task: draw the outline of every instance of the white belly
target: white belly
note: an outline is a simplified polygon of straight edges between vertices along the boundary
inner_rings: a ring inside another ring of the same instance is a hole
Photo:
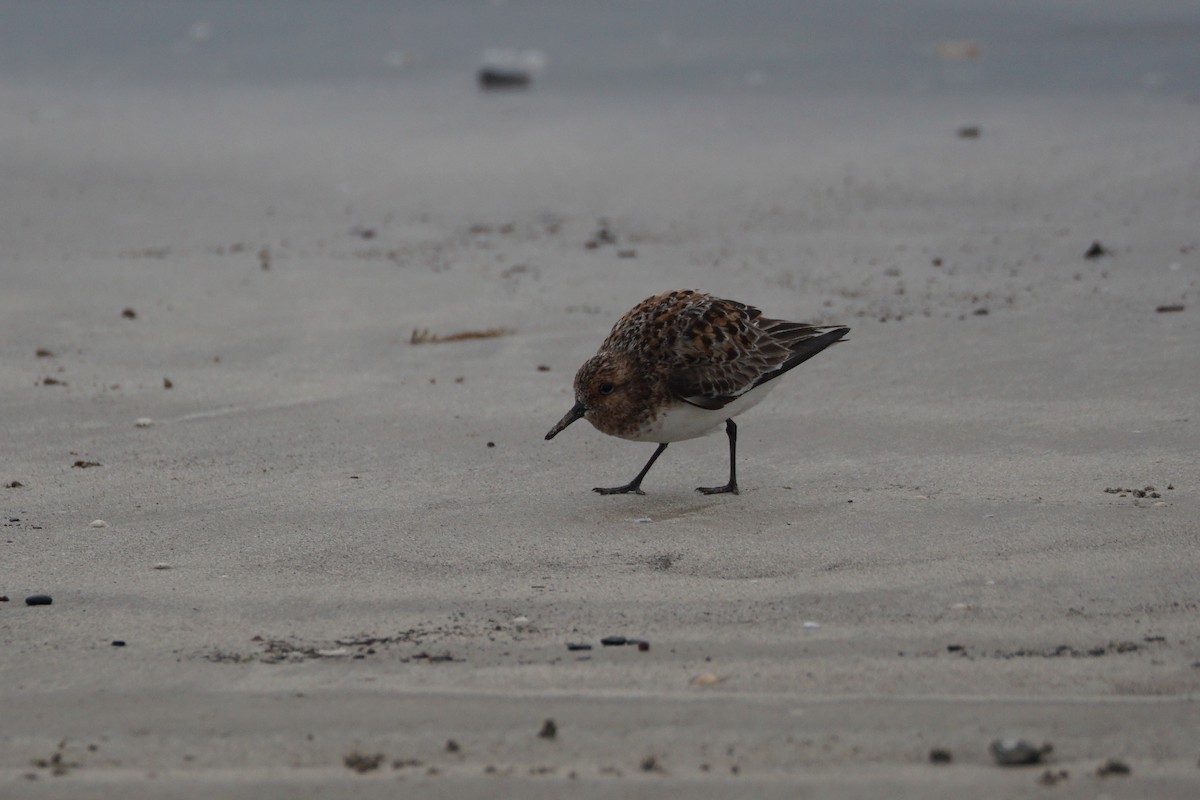
[[[661,443],[680,441],[704,436],[719,427],[727,419],[735,416],[758,404],[774,386],[775,381],[771,381],[746,393],[720,409],[708,410],[681,401],[661,412],[647,429],[621,437],[632,441]]]

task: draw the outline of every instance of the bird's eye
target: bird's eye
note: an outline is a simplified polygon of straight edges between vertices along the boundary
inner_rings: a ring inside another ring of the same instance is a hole
[[[612,383],[606,382],[600,384],[599,389],[600,394],[604,395],[608,395],[613,392],[615,387]]]

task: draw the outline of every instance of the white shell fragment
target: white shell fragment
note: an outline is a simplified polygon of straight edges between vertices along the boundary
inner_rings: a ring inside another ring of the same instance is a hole
[[[172,564],[165,562],[158,562],[153,565],[153,569],[158,570],[169,570],[174,568]]]
[[[100,519],[96,519],[90,523],[90,527],[95,528],[108,528],[109,524],[105,521]]]
[[[135,420],[135,427],[140,428],[147,428],[152,426],[155,424],[153,419],[146,417],[142,417]]]

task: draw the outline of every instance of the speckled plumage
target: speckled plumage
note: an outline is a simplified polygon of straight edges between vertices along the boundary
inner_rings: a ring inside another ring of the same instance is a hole
[[[849,328],[817,326],[764,318],[758,308],[687,289],[654,296],[635,306],[618,321],[595,355],[583,364],[574,380],[576,404],[545,437],[549,439],[581,416],[603,433],[635,441],[659,442],[660,446],[640,475],[627,486],[596,490],[604,493],[639,492],[641,478],[669,442],[705,435],[724,421],[730,439],[731,471],[729,484],[702,492],[737,491],[734,467],[736,428],[731,418],[758,403],[774,385],[773,380],[842,338]]]

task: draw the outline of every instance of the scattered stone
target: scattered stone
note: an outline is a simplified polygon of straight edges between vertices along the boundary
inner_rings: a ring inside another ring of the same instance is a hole
[[[1090,260],[1095,260],[1105,256],[1112,256],[1112,251],[1104,246],[1098,240],[1093,242],[1084,254],[1084,258]]]
[[[628,643],[628,639],[623,636],[608,636],[601,639],[601,644],[606,647],[617,646],[623,646]]]
[[[393,769],[401,769],[411,767],[419,767],[423,765],[423,763],[420,759],[414,758],[401,758],[393,760],[391,765]]]
[[[15,480],[5,484],[5,488],[15,489],[16,488],[20,488],[24,487],[24,484]]]
[[[637,257],[637,253],[636,249],[622,249],[617,252],[618,257],[624,259],[632,259]]]
[[[105,521],[100,519],[96,519],[90,523],[90,527],[95,528],[108,528],[109,524]]]
[[[151,567],[155,570],[169,570],[174,568],[172,564],[165,562],[157,562]]]
[[[36,358],[51,358],[55,357],[54,352],[46,348],[38,348],[36,351]]]
[[[445,744],[445,748],[446,752],[451,753],[457,753],[461,751],[461,747],[457,741],[453,739],[448,739]]]
[[[489,448],[493,448],[496,446],[494,441],[488,441],[485,445]]]
[[[981,128],[976,125],[958,127],[957,134],[958,138],[971,139],[978,139],[981,134]]]
[[[637,649],[641,652],[645,652],[649,650],[650,646],[649,642],[645,641],[639,641],[637,644]]]
[[[174,385],[172,380],[167,377],[164,377],[163,382],[163,388],[168,390],[173,388]]]
[[[1053,751],[1053,746],[1049,743],[1043,743],[1040,747],[1025,740],[1015,739],[996,739],[989,746],[989,751],[998,765],[1005,766],[1013,766],[1028,765],[1040,763]]]
[[[649,755],[642,759],[639,766],[643,772],[648,772],[663,773],[665,771],[654,755]]]
[[[0,594],[0,602],[9,602],[10,598],[5,594]]]
[[[1130,775],[1132,771],[1130,766],[1126,763],[1116,758],[1110,758],[1103,764],[1097,768],[1096,775],[1101,778],[1105,778],[1113,776],[1125,776]]]
[[[363,774],[378,769],[384,759],[383,753],[369,754],[365,754],[354,751],[343,757],[343,762],[346,767],[360,774]]]
[[[551,367],[547,365],[539,365],[535,368],[540,372],[547,372],[551,371]]]
[[[952,653],[957,652],[965,652],[965,647],[960,644],[951,644],[947,646],[947,651]]]
[[[515,627],[521,628],[525,627],[529,625],[530,621],[528,617],[524,615],[513,618],[512,623]]]
[[[72,465],[73,468],[82,468],[80,469],[103,466],[100,462],[81,460],[76,460]]]
[[[553,719],[549,718],[545,720],[541,729],[537,735],[540,738],[551,740],[555,739],[557,735],[557,725]]]
[[[43,594],[37,594],[26,597],[25,601],[27,605],[32,606],[51,605],[53,601],[51,596]]]
[[[481,67],[477,74],[477,80],[481,89],[487,91],[505,89],[523,89],[528,87],[531,81],[530,73],[514,69],[505,69],[493,67]]]
[[[62,381],[58,379],[48,376],[47,376],[42,379],[41,384],[44,386],[63,385],[64,386],[68,385],[66,381]]]
[[[121,312],[121,316],[128,319],[137,319],[137,312],[132,308],[126,308]]]
[[[1156,312],[1159,313],[1183,312],[1186,308],[1185,304],[1179,303],[1177,304],[1170,304],[1160,305],[1156,307]]]
[[[126,642],[123,640],[114,640],[111,642],[111,646],[120,648],[126,646]]]
[[[147,428],[151,427],[155,424],[153,419],[146,417],[141,417],[135,420],[135,427],[140,428]]]
[[[710,672],[706,672],[696,675],[691,679],[691,683],[697,686],[704,687],[711,686],[721,682],[722,679],[715,674]]]
[[[592,644],[580,643],[567,643],[568,651],[589,651],[593,649]]]
[[[930,750],[928,758],[931,763],[938,764],[948,764],[952,762],[953,758],[952,754],[949,750],[942,748],[934,748]]]
[[[1062,769],[1055,771],[1047,768],[1038,779],[1039,784],[1045,786],[1053,786],[1069,778],[1068,770]]]

